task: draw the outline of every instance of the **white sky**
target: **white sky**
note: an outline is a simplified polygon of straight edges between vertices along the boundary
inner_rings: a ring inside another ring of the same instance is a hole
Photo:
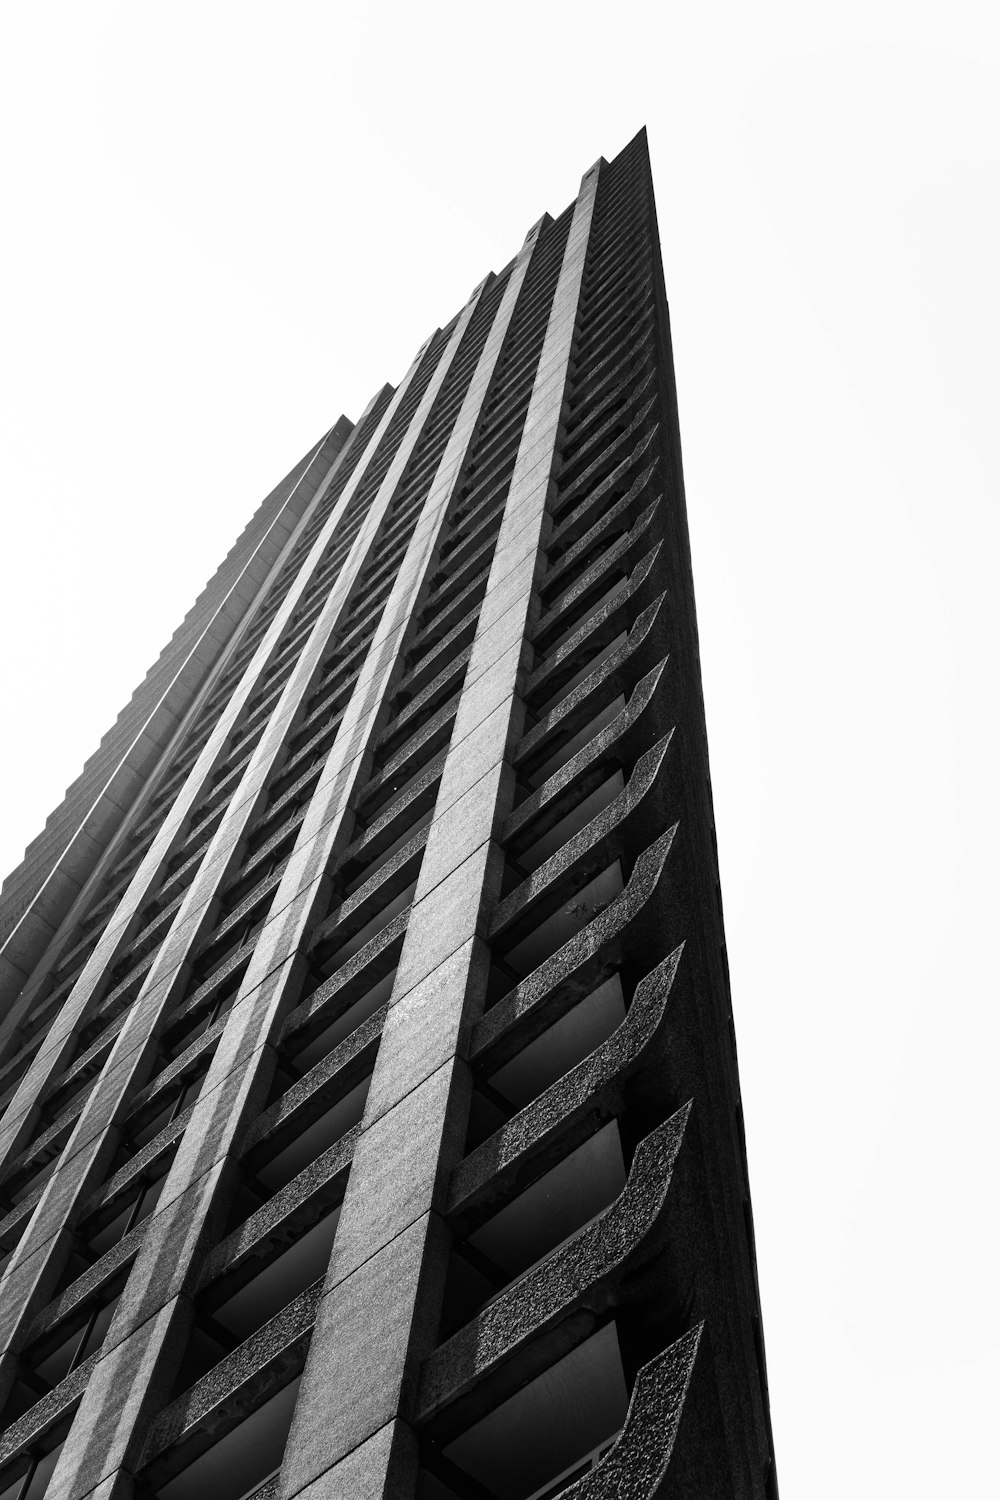
[[[8,7],[0,39],[5,229],[0,243],[4,508],[3,871],[14,865],[262,496],[343,410],[355,418],[383,380],[399,381],[419,343],[457,310],[481,275],[506,263],[539,213],[563,209],[586,167],[648,125],[672,313],[734,997],[741,1057],[779,1477],[785,1499],[995,1494],[997,1283],[996,1154],[989,1150],[998,1041],[991,830],[996,825],[994,596],[998,471],[1000,49],[982,4],[544,4],[178,4],[90,3]]]

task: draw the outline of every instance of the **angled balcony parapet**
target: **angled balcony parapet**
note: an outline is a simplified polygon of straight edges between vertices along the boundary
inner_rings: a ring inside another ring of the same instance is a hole
[[[374,872],[369,879],[350,896],[344,899],[324,921],[316,932],[314,943],[345,942],[368,923],[380,908],[384,907],[416,876],[420,857],[427,842],[428,830],[424,828],[419,831]]]
[[[276,1500],[279,1489],[280,1473],[273,1475],[259,1487],[251,1492],[245,1500]]]
[[[80,1210],[79,1219],[84,1220],[118,1197],[162,1155],[180,1140],[194,1112],[195,1105],[193,1102],[180,1112],[101,1186],[94,1190],[85,1200]]]
[[[614,547],[594,565],[598,573],[589,568],[569,593],[542,617],[534,633],[536,640],[542,638],[554,627],[565,628],[578,613],[583,618],[572,634],[533,671],[525,684],[525,698],[549,697],[574,669],[570,664],[588,647],[591,653],[613,639],[622,627],[616,618],[621,610],[630,627],[653,592],[651,574],[662,544],[657,543],[633,564],[623,586],[588,616],[594,600],[586,599],[579,611],[571,609],[583,592],[598,594],[605,580],[599,576],[612,568],[616,559]],[[628,535],[620,540],[629,544],[628,551],[646,541],[646,532],[658,502],[654,502],[639,518]]]
[[[638,1071],[658,1064],[665,1036],[668,1001],[682,950],[678,948],[640,982],[623,1021],[603,1043],[519,1112],[464,1159],[451,1173],[446,1208],[450,1224],[465,1234],[511,1196],[547,1170],[554,1159],[563,1157],[616,1112],[625,1083]]]
[[[377,742],[380,749],[395,742],[400,735],[405,732],[412,719],[454,684],[456,691],[461,676],[469,661],[472,649],[470,645],[457,654],[418,694],[407,702],[381,732]]]
[[[405,812],[412,818],[430,810],[433,806],[438,782],[444,765],[444,756],[435,758],[414,783],[384,809],[353,841],[344,852],[337,869],[338,875],[354,861],[375,857],[382,847],[392,842],[395,836],[393,829]]]
[[[140,1461],[144,1480],[155,1487],[186,1466],[246,1418],[300,1372],[304,1364],[323,1284],[320,1277],[169,1405],[152,1424]]]
[[[543,636],[555,625],[576,615],[582,616],[615,576],[623,574],[632,564],[655,518],[660,501],[657,496],[638,516],[629,530],[612,542],[556,600],[539,622],[538,636]],[[583,624],[571,640],[574,645],[591,633]],[[560,653],[572,644],[568,642],[552,658],[553,663],[560,661]]]
[[[513,851],[538,839],[563,817],[571,794],[574,801],[584,796],[602,781],[610,763],[617,765],[634,760],[637,753],[638,726],[653,698],[669,658],[665,658],[637,683],[625,707],[584,746],[518,806],[506,819],[501,832],[501,841],[506,849]]]
[[[656,459],[643,469],[623,496],[609,507],[583,531],[579,533],[579,524],[585,519],[577,513],[554,531],[548,542],[550,554],[559,542],[565,543],[565,550],[558,551],[543,580],[547,590],[594,547],[606,541],[609,532],[617,541],[616,530],[622,530],[638,502],[645,497],[646,488],[659,467]],[[569,522],[577,523],[571,529]]]
[[[499,904],[489,930],[491,940],[502,934],[510,940],[545,915],[555,898],[553,888],[558,890],[557,904],[588,882],[595,870],[624,852],[634,821],[641,816],[655,826],[659,809],[645,800],[655,787],[670,744],[671,734],[667,734],[639,758],[627,783],[613,800],[536,869]]]
[[[482,1062],[488,1054],[491,1069],[499,1067],[618,966],[627,940],[632,939],[647,917],[646,906],[659,884],[677,828],[675,823],[637,858],[627,884],[608,906],[497,1003],[482,1018],[473,1030],[469,1055],[471,1061]]]
[[[637,389],[628,390],[628,382],[623,382],[622,398],[618,403],[607,402],[586,413],[581,424],[577,426],[567,444],[568,452],[561,465],[563,470],[576,468],[583,459],[589,463],[592,454],[604,454],[609,444],[622,430],[622,425],[627,417],[642,421],[656,402],[648,398],[640,407],[639,400],[644,391],[655,383],[655,372],[649,372]]]
[[[576,474],[569,484],[564,487],[559,484],[559,497],[561,506],[570,503],[593,483],[599,471],[608,469],[614,462],[618,453],[644,431],[645,419],[654,406],[655,400],[650,400],[631,421],[628,427],[580,473]]]
[[[340,1016],[368,989],[395,967],[406,928],[410,909],[408,905],[293,1009],[285,1019],[280,1038],[283,1043],[297,1035],[304,1038],[315,1030],[322,1030]]]
[[[19,1156],[15,1157],[4,1172],[2,1182],[3,1186],[30,1168],[36,1158],[40,1158],[58,1142],[60,1136],[66,1135],[82,1110],[87,1096],[85,1093],[28,1144]],[[58,1147],[61,1152],[62,1143]]]
[[[276,1147],[293,1138],[332,1103],[347,1093],[372,1070],[388,1007],[382,1006],[366,1019],[325,1057],[318,1062],[257,1117],[247,1135],[244,1149],[249,1151],[265,1142]]]
[[[0,1244],[10,1247],[13,1241],[19,1238],[41,1198],[45,1184],[40,1184],[16,1204],[0,1221]]]
[[[456,691],[455,696],[441,707],[432,717],[424,722],[415,732],[370,779],[361,796],[359,807],[363,813],[365,806],[379,793],[388,787],[392,792],[405,778],[404,773],[408,765],[424,750],[429,756],[445,746],[459,703],[459,696]]]
[[[143,1220],[136,1225],[68,1286],[41,1311],[29,1328],[25,1343],[29,1344],[51,1332],[64,1320],[90,1298],[96,1296],[98,1292],[134,1259],[148,1225],[148,1220]]]
[[[158,1098],[161,1092],[177,1081],[214,1048],[223,1032],[227,1016],[222,1015],[188,1045],[180,1054],[159,1071],[148,1084],[138,1092],[130,1102],[125,1118],[126,1122]]]
[[[170,1018],[173,1023],[182,1019],[210,1001],[215,991],[242,966],[248,963],[254,951],[254,942],[248,942],[240,947],[188,996],[178,1003]]]
[[[73,1410],[81,1398],[98,1362],[98,1351],[84,1361],[8,1427],[0,1437],[0,1465],[4,1465],[27,1449]]]
[[[423,1365],[416,1404],[416,1420],[421,1426],[433,1422],[436,1433],[445,1432],[459,1420],[459,1402],[474,1387],[490,1377],[490,1400],[502,1399],[589,1334],[617,1300],[618,1284],[626,1270],[653,1256],[658,1248],[672,1174],[691,1107],[689,1102],[639,1143],[627,1180],[619,1197],[597,1218],[501,1292],[472,1321],[441,1345]]]
[[[673,1453],[704,1325],[698,1325],[640,1368],[631,1397],[624,1428],[613,1445],[591,1472],[562,1492],[559,1500],[658,1500]]]
[[[516,766],[527,766],[542,755],[550,736],[556,730],[564,740],[581,728],[596,711],[598,704],[631,689],[637,677],[645,674],[663,652],[665,643],[656,628],[659,612],[666,593],[662,593],[637,616],[624,642],[568,693],[523,737],[514,757]]]
[[[549,538],[550,544],[563,545],[567,539],[574,540],[580,533],[580,528],[591,524],[589,517],[600,513],[600,509],[607,499],[626,479],[631,469],[644,459],[653,445],[656,430],[643,436],[629,455],[620,461],[611,472],[583,497],[574,508],[563,512],[563,516]],[[655,455],[643,473],[650,474],[658,461]],[[641,485],[645,481],[641,473],[634,482]]]
[[[68,1064],[65,1072],[53,1078],[51,1084],[41,1098],[43,1104],[47,1104],[60,1091],[82,1083],[89,1076],[94,1078],[102,1066],[107,1052],[125,1023],[124,1013],[109,1024],[79,1055]]]
[[[203,1292],[210,1287],[220,1299],[255,1274],[260,1263],[270,1258],[275,1244],[287,1239],[290,1244],[342,1198],[361,1127],[358,1123],[312,1161],[215,1247],[206,1259],[197,1287]]]

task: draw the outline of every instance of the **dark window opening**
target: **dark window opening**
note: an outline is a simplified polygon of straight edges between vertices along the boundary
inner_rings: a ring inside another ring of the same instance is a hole
[[[42,1440],[21,1454],[0,1476],[0,1500],[41,1500],[45,1494],[63,1446],[69,1422],[62,1422]]]
[[[505,950],[501,942],[494,946],[487,996],[487,1006],[494,1004],[591,922],[619,895],[624,885],[620,861],[616,860],[582,888],[569,896],[557,909],[541,920],[537,926]]]
[[[159,1500],[222,1500],[250,1500],[256,1490],[279,1471],[292,1419],[299,1381],[298,1376],[171,1479],[160,1485],[155,1492]]]
[[[294,1060],[297,1069],[304,1072],[331,1053],[335,1047],[389,1000],[396,971],[394,967],[391,972],[385,975],[332,1021],[317,1035],[312,1035],[304,1028],[302,1042],[294,1033],[282,1049]]]
[[[621,1194],[627,1175],[617,1119],[611,1121],[523,1190],[464,1239],[453,1245],[440,1332],[444,1338],[469,1321],[487,1302],[566,1241],[573,1238]]]
[[[530,773],[520,773],[532,791],[538,788],[585,746],[625,708],[625,695],[618,695],[602,709],[580,729],[561,741],[558,734],[554,733],[551,740],[542,753],[548,752],[544,761],[532,767]]]
[[[37,1377],[54,1387],[100,1347],[113,1318],[125,1280],[124,1274],[103,1287],[97,1297],[78,1308],[62,1324],[35,1347],[26,1351],[22,1359],[22,1367],[30,1367]]]
[[[261,1166],[256,1158],[265,1154],[266,1146],[262,1145],[254,1150],[252,1165],[257,1180],[271,1193],[276,1192],[357,1124],[361,1119],[371,1079],[370,1074],[310,1123],[302,1128],[293,1140],[270,1156]]]
[[[226,1329],[237,1342],[244,1341],[315,1281],[326,1275],[341,1209],[338,1203],[253,1276],[234,1289],[227,1285],[221,1290],[225,1300],[218,1301],[209,1292],[200,1300],[216,1325]]]
[[[515,1110],[523,1108],[603,1043],[625,1019],[625,1007],[620,977],[616,974],[599,986],[489,1077],[489,1083]]]
[[[143,1110],[125,1121],[126,1138],[122,1143],[116,1156],[113,1171],[132,1158],[135,1153],[150,1142],[186,1108],[196,1100],[200,1092],[211,1061],[211,1055],[202,1055],[191,1065],[190,1070],[155,1096]]]
[[[397,916],[410,905],[416,886],[415,879],[377,911],[374,916],[331,951],[328,944],[325,951],[318,950],[322,955],[316,965],[326,977],[331,976]],[[341,935],[340,931],[335,927],[330,939],[335,943]]]
[[[129,1188],[128,1192],[114,1201],[113,1216],[88,1235],[82,1236],[93,1259],[97,1259],[152,1213],[161,1194],[169,1163],[166,1156]],[[158,1169],[160,1173],[154,1179],[151,1174]]]
[[[517,854],[517,864],[527,872],[534,871],[606,808],[623,789],[625,780],[621,771],[614,771],[600,785],[567,811],[560,820],[526,847],[522,847]]]
[[[425,1443],[416,1500],[539,1500],[551,1500],[597,1465],[625,1423],[629,1397],[615,1325],[612,1321],[440,1449]]]

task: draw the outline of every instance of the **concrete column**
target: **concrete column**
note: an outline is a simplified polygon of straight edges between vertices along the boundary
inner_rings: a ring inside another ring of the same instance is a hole
[[[555,444],[562,415],[582,279],[601,163],[583,177],[554,298],[411,914],[285,1457],[278,1494],[281,1500],[354,1500],[413,1495],[416,1440],[407,1421],[417,1367],[436,1334],[437,1310],[433,1284],[440,1281],[448,1235],[439,1213],[443,1179],[462,1148],[466,1110],[453,1104],[469,1078],[460,1057],[460,1039],[481,1001],[489,955],[480,934],[495,902],[501,861],[493,833],[509,802],[507,750],[520,731],[521,711],[516,692],[544,527]]]

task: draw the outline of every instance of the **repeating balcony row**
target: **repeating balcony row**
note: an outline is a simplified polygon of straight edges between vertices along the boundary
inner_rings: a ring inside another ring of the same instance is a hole
[[[218,774],[210,791],[207,802],[195,810],[192,820],[195,826],[218,810],[229,796],[237,774],[249,758],[250,750],[246,749],[238,759],[235,766],[231,765]],[[66,985],[60,985],[59,993],[54,997],[57,1004],[63,993],[74,982],[84,959],[99,935],[96,930],[82,939],[66,957],[60,967],[64,969],[76,959],[77,965],[75,971],[69,975]],[[251,716],[249,727],[251,733],[260,727],[265,716],[270,710],[282,685],[280,681],[271,688],[268,695]],[[352,630],[347,632],[345,644],[349,642],[351,637],[365,628],[374,612],[370,591],[366,584],[367,580],[362,580],[367,604],[366,618],[357,622]],[[159,820],[158,810],[137,830],[137,835],[147,840]],[[358,655],[368,643],[366,638],[356,649]],[[289,662],[284,675],[292,669]],[[46,1007],[46,1014],[51,1013],[51,1007]],[[371,624],[368,635],[373,628]]]
[[[179,893],[159,911],[112,975],[113,987],[107,1003],[99,1008],[102,1016],[122,1004],[126,999],[126,990],[134,991],[152,960],[156,940],[178,907],[181,897]],[[277,876],[272,876],[271,882],[255,888],[253,895],[241,904],[235,913],[225,916],[217,930],[203,947],[202,952],[211,952],[219,942],[228,938],[244,919],[252,920],[253,914],[249,907],[261,901],[266,895]],[[48,1146],[58,1125],[46,1128],[43,1143]],[[133,961],[144,946],[148,951],[138,965]],[[404,688],[412,684],[404,680]]]
[[[248,907],[245,902],[238,909],[234,916],[227,917],[224,922],[219,933],[216,938],[224,938],[244,915],[248,915]],[[572,663],[569,659],[568,653],[565,651],[560,654],[560,659],[557,665],[561,666],[564,674],[572,669]],[[599,567],[598,571],[607,571],[608,562],[604,563],[603,568]],[[216,939],[212,939],[209,946],[213,945]],[[250,905],[254,904],[251,897]],[[549,667],[547,674],[552,671]],[[437,684],[439,688],[443,684]]]
[[[503,1129],[512,1140],[529,1143],[526,1149],[534,1154],[535,1164],[540,1164],[550,1159],[540,1144],[540,1140],[547,1140],[549,1152],[555,1150],[555,1141],[561,1131],[567,1131],[576,1140],[575,1130],[580,1130],[572,1124],[579,1116],[582,1106],[579,1096],[581,1091],[579,1067],[577,1068],[576,1081],[576,1097],[573,1101],[577,1108],[572,1112],[567,1112],[554,1131],[552,1125],[552,1111],[546,1101],[533,1113],[529,1110],[520,1110],[513,1122]],[[498,1155],[498,1143],[494,1142],[489,1146],[485,1143],[477,1149],[478,1153],[465,1161],[453,1177],[453,1188],[448,1195],[448,1202],[453,1210],[462,1212],[463,1223],[468,1220],[469,1206],[480,1205],[480,1219],[484,1193],[493,1195],[492,1204],[496,1203],[495,1191],[491,1187],[488,1193],[483,1183],[489,1181],[490,1173],[481,1181],[477,1181],[477,1166],[485,1161],[495,1162]],[[424,1392],[424,1385],[431,1394],[424,1405],[427,1413],[433,1414],[437,1408],[442,1406],[441,1395],[435,1395],[436,1390],[442,1381],[442,1373],[447,1374],[448,1368],[455,1364],[467,1371],[469,1366],[453,1356],[460,1352],[451,1344],[445,1343],[439,1355],[434,1358],[427,1369],[421,1392]],[[259,1244],[259,1230],[264,1222],[273,1223],[273,1207],[266,1210],[262,1208],[255,1220],[250,1220],[237,1238],[240,1245]],[[601,1073],[600,1060],[605,1059],[607,1072],[607,1060],[617,1052],[621,1053],[625,1038],[616,1034],[615,1046],[598,1049],[598,1053],[589,1060],[589,1077],[601,1076],[601,1082],[604,1082],[604,1077]],[[211,1271],[215,1274],[224,1274],[229,1265],[229,1255],[234,1247],[231,1242],[222,1247],[211,1257],[207,1280],[211,1284]],[[643,1034],[643,1030],[655,1032],[656,1021],[654,1016],[654,1025],[639,1025],[641,1017],[645,1016],[645,1009],[642,1004],[635,1005],[642,998],[637,991],[636,1000],[628,1014],[630,1018],[630,1032],[633,1028],[637,1035]],[[295,1203],[294,1213],[300,1211],[300,1196],[307,1196],[307,1182],[296,1181],[294,1189],[288,1195],[288,1204]],[[330,1159],[331,1150],[338,1165],[337,1170],[343,1170],[343,1163],[345,1156],[340,1148],[328,1148],[324,1160],[324,1166],[334,1166]],[[503,1153],[505,1164],[504,1168],[505,1180],[509,1186],[517,1175],[511,1166],[511,1153],[509,1148]],[[178,1448],[177,1443],[173,1442],[168,1445],[174,1452],[174,1459],[170,1467],[175,1466],[182,1457],[190,1457],[190,1450],[185,1444]],[[465,1342],[479,1340],[483,1324],[477,1313],[479,1321],[473,1330],[471,1325],[465,1338]],[[555,1273],[555,1262],[558,1262],[558,1256],[554,1257],[551,1249],[543,1257],[549,1267],[547,1274],[551,1279]],[[160,1437],[169,1432],[175,1437],[181,1436],[175,1432],[173,1422],[165,1422],[160,1429]],[[531,1128],[532,1119],[545,1122],[549,1127],[549,1135],[537,1127]],[[215,1386],[225,1373],[222,1367],[215,1366],[213,1373]],[[647,1170],[637,1177],[637,1181],[648,1189],[649,1173]],[[537,1298],[533,1295],[536,1289],[532,1289],[532,1294],[527,1304],[537,1306]],[[267,1334],[268,1340],[273,1340],[273,1325],[268,1325]],[[356,1058],[361,1048],[354,1042],[352,1055]],[[309,1010],[315,1014],[315,998],[310,998]],[[508,1327],[508,1308],[504,1307],[504,1325]],[[186,1401],[183,1408],[189,1412],[192,1408],[192,1403]],[[593,1090],[590,1095],[586,1095],[586,1085],[582,1085],[585,1098],[592,1098]],[[369,1026],[364,1034],[368,1039],[373,1029]],[[322,1181],[327,1182],[328,1178],[321,1172]],[[640,871],[637,867],[635,879],[639,879]],[[50,1322],[55,1313],[46,1314]],[[357,982],[357,965],[355,965],[355,985]],[[311,1180],[315,1185],[316,1173],[313,1173]],[[575,1279],[578,1288],[580,1285],[579,1277]],[[646,870],[646,883],[649,879],[649,874]],[[202,1287],[205,1283],[205,1278],[202,1274]],[[444,1407],[451,1405],[445,1400]],[[361,1030],[367,1023],[361,1023]],[[60,1310],[67,1304],[60,1304]],[[500,1315],[495,1309],[495,1317]],[[519,822],[523,824],[523,815]],[[468,1386],[468,1375],[465,1382]],[[471,1181],[476,1185],[471,1187]],[[264,1214],[264,1221],[260,1216]],[[315,1193],[312,1200],[315,1202]],[[517,1301],[516,1295],[513,1301]]]
[[[192,1417],[192,1412],[196,1417],[196,1421],[188,1421],[185,1429],[182,1421],[180,1429],[178,1426],[177,1412],[173,1409],[171,1409],[174,1414],[168,1420],[168,1413],[165,1413],[165,1417],[159,1428],[159,1440],[166,1439],[165,1445],[160,1448],[160,1454],[172,1456],[165,1460],[166,1470],[161,1466],[157,1473],[172,1472],[177,1468],[179,1458],[189,1458],[192,1453],[192,1448],[190,1448],[190,1442],[184,1442],[184,1432],[189,1438],[191,1433],[187,1433],[187,1427],[192,1431],[201,1431],[204,1433],[205,1424],[204,1417],[204,1402],[200,1408],[197,1400],[190,1400],[186,1397],[183,1401],[183,1405],[184,1421]],[[439,1362],[435,1366],[431,1361],[423,1375],[427,1377],[421,1385],[421,1397],[426,1394],[426,1387],[430,1392],[430,1397],[425,1400],[420,1413],[421,1417],[429,1424],[436,1421],[438,1417],[438,1409],[433,1402],[433,1398],[435,1398],[435,1392],[443,1382],[447,1387],[448,1365],[452,1364],[456,1364],[468,1371],[468,1361],[462,1361],[462,1359],[444,1358],[439,1358],[448,1348],[448,1344],[444,1345],[437,1355],[432,1358]],[[539,682],[535,682],[535,691],[541,695],[537,700],[538,709],[542,711],[540,723],[546,723],[550,733],[560,733],[565,739],[565,720],[567,720],[568,712],[564,710],[561,714],[556,714],[556,710],[568,699],[574,696],[574,687],[573,683],[555,705],[549,706],[549,700],[544,694],[544,688],[546,688],[546,682],[543,681]],[[611,658],[615,655],[615,651],[608,651],[601,645],[600,658],[596,667],[592,666],[591,659],[582,664],[589,667],[589,672],[582,680],[582,684],[576,685],[588,685],[589,679],[599,676],[603,673],[603,682],[612,682],[612,673],[608,672],[604,669]],[[575,638],[567,645],[570,645],[570,653],[566,657],[562,657],[558,664],[564,672],[573,664],[573,660],[578,660],[583,653],[583,645]],[[266,1330],[258,1331],[258,1343],[261,1343],[261,1347],[270,1340],[272,1351],[274,1346],[273,1333],[274,1332],[273,1325],[268,1325]],[[471,1342],[476,1347],[484,1346],[489,1346],[490,1342],[489,1337],[482,1341],[480,1336],[484,1328],[477,1328],[477,1332],[465,1339],[467,1344],[471,1337]],[[446,1412],[453,1412],[453,1422],[454,1420],[454,1407],[457,1404],[452,1391],[451,1394],[445,1397],[444,1406],[440,1408]],[[483,1371],[477,1374],[477,1379],[474,1383],[481,1392],[485,1378]],[[532,1305],[532,1301],[537,1308],[537,1298],[533,1295],[538,1289],[532,1289],[532,1294],[528,1299],[528,1305]],[[541,798],[541,802],[548,807],[553,800],[553,793],[549,793],[548,798]],[[156,1457],[156,1443],[157,1435],[156,1432],[151,1440],[151,1449],[153,1449],[153,1457]],[[313,992],[309,999],[312,1003],[312,1013],[315,1014],[315,997],[319,992]],[[337,935],[337,930],[335,926],[334,928],[327,931],[327,939],[330,939]],[[214,1385],[219,1386],[219,1367],[215,1367],[213,1373],[216,1378]],[[573,871],[579,872],[579,854],[573,862]],[[438,1425],[432,1430],[436,1433],[444,1433],[445,1429],[438,1421]],[[510,1310],[505,1307],[504,1316],[504,1322],[507,1323],[510,1318]],[[388,832],[388,825],[383,825],[381,831],[382,838]],[[534,745],[535,753],[538,753],[538,745],[541,745],[536,735]],[[637,861],[636,870],[633,870],[633,877],[635,877],[639,868],[640,861]],[[308,1287],[300,1296],[305,1296],[313,1290]],[[498,936],[501,936],[505,929],[502,925],[498,929]],[[634,881],[630,879],[627,886],[622,890],[622,895]],[[376,939],[366,946],[370,948],[375,947]],[[591,690],[591,702],[588,706],[594,706],[594,700],[592,700],[592,694],[595,690]],[[399,867],[395,867],[392,874],[399,874]],[[641,1175],[644,1182],[648,1175],[648,1171]],[[558,777],[560,771],[552,772],[552,777]],[[539,790],[547,789],[547,780]],[[487,1014],[493,1014],[497,1007],[493,1007]],[[550,675],[548,681],[550,686],[554,680]],[[522,823],[519,825],[522,829],[525,824],[522,813]],[[607,908],[599,914],[606,917]],[[594,635],[594,631],[589,631],[588,638]],[[297,1315],[301,1322],[301,1309]],[[232,1362],[233,1369],[239,1362]],[[496,1050],[493,1046],[493,1056],[496,1056]],[[340,975],[341,969],[337,969],[337,975],[334,976]],[[605,922],[602,923],[604,927],[610,926]],[[510,915],[511,907],[508,907],[508,915]],[[589,742],[584,748],[588,750],[589,746]],[[597,738],[600,738],[601,732],[598,732]],[[229,1397],[232,1397],[232,1391],[229,1391]],[[576,652],[572,661],[570,657]],[[482,1325],[488,1329],[490,1325]],[[393,921],[388,926],[393,927]],[[529,691],[531,691],[531,684],[529,684]],[[445,1467],[447,1467],[447,1460],[445,1460]],[[547,1256],[553,1253],[550,1250]],[[217,1406],[212,1408],[217,1411]],[[535,1334],[537,1334],[537,1328],[535,1328]],[[195,1438],[195,1446],[198,1441]],[[154,1472],[150,1469],[150,1475]],[[441,1375],[444,1370],[444,1376]],[[555,726],[559,726],[557,730]],[[509,1011],[511,1007],[507,1007]],[[441,1406],[440,1402],[437,1406]],[[197,1414],[201,1411],[201,1415]]]
[[[564,540],[570,538],[581,522],[581,516],[590,510],[594,502],[585,500],[567,518],[565,524],[560,524],[551,541],[558,549]],[[639,450],[637,448],[628,459],[622,461],[611,473],[608,480],[598,486],[594,493],[595,500],[603,500],[616,481],[620,483],[630,464],[635,462]],[[607,518],[597,534],[589,538],[591,553],[599,543],[599,535],[603,531],[605,544],[615,540],[615,533],[608,534],[609,518]],[[570,559],[562,559],[556,577],[562,576],[566,571],[568,562],[577,564],[578,572],[587,561],[587,557],[575,552]],[[616,513],[618,520],[630,512],[631,504],[619,502],[620,510]],[[450,583],[450,588],[460,588],[461,581]],[[480,578],[485,584],[485,569]],[[467,615],[466,630],[471,622]]]

